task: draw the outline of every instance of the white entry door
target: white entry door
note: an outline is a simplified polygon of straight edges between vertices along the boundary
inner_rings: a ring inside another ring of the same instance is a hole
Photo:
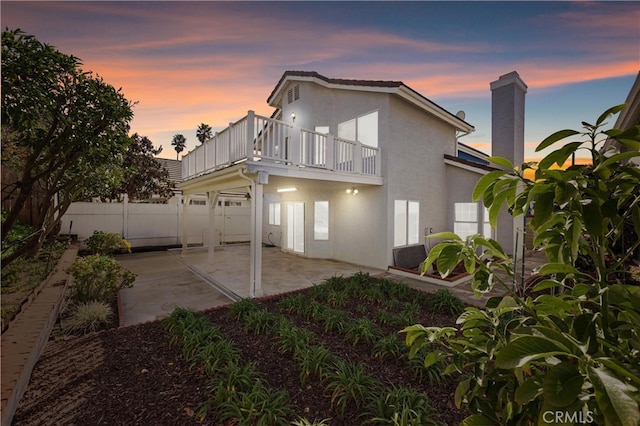
[[[287,240],[286,248],[295,252],[304,253],[304,202],[287,202]]]

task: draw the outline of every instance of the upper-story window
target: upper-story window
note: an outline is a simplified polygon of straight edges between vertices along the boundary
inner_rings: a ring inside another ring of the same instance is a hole
[[[343,139],[359,141],[363,144],[374,147],[378,147],[378,111],[372,112],[338,124],[338,137]]]

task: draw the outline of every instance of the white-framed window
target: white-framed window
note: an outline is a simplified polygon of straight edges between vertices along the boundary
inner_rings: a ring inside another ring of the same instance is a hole
[[[314,204],[314,240],[329,240],[329,201],[316,201]]]
[[[490,224],[489,217],[489,209],[485,207],[483,209],[483,236],[487,238],[493,238],[493,230]]]
[[[372,112],[341,123],[338,126],[338,137],[343,139],[362,142],[362,144],[374,147],[378,147],[378,111],[374,111]]]
[[[286,249],[300,253],[304,253],[304,202],[288,202],[286,205],[287,209],[286,226],[287,232],[286,245]]]
[[[467,202],[463,203],[454,203],[454,233],[461,237],[463,239],[471,235],[477,234],[479,231],[479,222],[478,218],[479,208],[478,203],[470,203]]]
[[[268,222],[269,225],[278,226],[282,225],[281,224],[281,207],[280,203],[269,203],[268,209],[269,213],[269,217]]]
[[[420,205],[418,201],[402,200],[395,200],[394,205],[394,247],[416,244],[420,242],[420,236],[419,215]]]

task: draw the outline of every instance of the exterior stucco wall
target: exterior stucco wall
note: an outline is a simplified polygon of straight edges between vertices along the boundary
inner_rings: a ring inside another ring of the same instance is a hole
[[[281,194],[282,223],[281,227],[282,235],[281,247],[285,247],[286,229],[287,224],[286,207],[287,202],[304,202],[305,221],[305,251],[304,256],[311,258],[322,258],[339,260],[359,265],[384,269],[387,265],[384,250],[384,243],[380,243],[387,216],[371,213],[379,211],[384,204],[383,190],[379,187],[360,187],[359,193],[355,196],[348,194],[342,189],[323,190],[319,188],[313,189],[304,189],[291,193],[285,193]],[[314,215],[315,201],[329,201],[329,240],[314,240]],[[272,198],[275,194],[265,194],[265,206],[267,197]]]
[[[359,189],[359,193],[355,196],[342,192],[337,194],[334,227],[336,259],[345,260],[355,264],[384,269],[389,265],[387,253],[388,242],[387,235],[385,231],[388,213],[385,202],[386,196],[386,190],[382,187],[364,187]]]
[[[450,215],[447,209],[447,184],[446,169],[443,159],[445,154],[455,155],[455,129],[450,125],[407,102],[393,95],[368,91],[339,90],[326,88],[311,82],[291,82],[290,88],[299,85],[300,99],[288,104],[285,96],[282,107],[283,120],[290,122],[292,111],[296,114],[295,125],[312,130],[317,126],[328,126],[332,134],[337,134],[338,123],[378,110],[378,141],[381,152],[381,172],[385,183],[380,187],[359,187],[357,196],[346,194],[344,190],[318,191],[300,191],[290,194],[283,194],[283,213],[285,200],[305,201],[305,255],[311,257],[325,257],[383,269],[393,264],[394,200],[420,201],[420,232],[430,228],[436,233],[449,228]],[[316,199],[330,201],[330,242],[313,241],[313,203]],[[285,223],[283,218],[283,242]]]
[[[300,85],[300,98],[288,105],[286,97],[283,101],[282,109],[283,113],[283,121],[291,122],[291,113],[296,113],[295,125],[304,128],[313,130],[316,126],[329,126],[331,134],[337,135],[337,128],[340,123],[377,110],[379,114],[379,120],[388,115],[388,101],[389,95],[381,93],[331,89],[309,82],[293,82],[290,86]],[[383,128],[383,123],[379,121],[379,129]],[[379,134],[379,140],[383,141],[383,135]]]
[[[388,215],[386,224],[388,244],[387,250],[388,262],[392,265],[393,231],[394,200],[411,200],[420,202],[420,233],[432,228],[434,232],[443,231],[448,225],[446,167],[443,160],[445,154],[453,155],[455,150],[455,129],[436,118],[428,115],[405,102],[394,98],[391,102],[391,116],[389,122],[389,134],[394,136],[382,154],[382,167],[388,192],[387,203]]]
[[[388,266],[391,253],[388,243],[387,218],[390,214],[387,210],[386,184],[381,187],[358,187],[359,193],[355,196],[346,193],[347,184],[343,189],[336,190],[323,194],[317,191],[305,194],[305,215],[307,219],[305,237],[306,255],[310,257],[327,257],[360,265],[381,268]],[[295,112],[296,116],[295,125],[312,130],[317,126],[328,126],[332,134],[337,135],[338,124],[374,111],[378,111],[378,143],[383,155],[389,144],[389,103],[390,95],[376,92],[331,89],[309,82],[293,82],[290,87],[300,85],[300,99],[289,104],[284,100],[282,108],[284,121],[291,121],[291,113]],[[329,200],[330,216],[330,242],[313,241],[313,201]],[[286,196],[302,198],[301,192]],[[382,177],[386,173],[382,164]]]

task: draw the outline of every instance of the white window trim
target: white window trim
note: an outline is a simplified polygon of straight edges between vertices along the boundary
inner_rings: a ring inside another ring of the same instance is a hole
[[[420,202],[415,200],[394,200],[394,230],[393,243],[394,247],[400,247],[417,244],[420,242]],[[415,212],[415,223],[412,223],[411,217],[412,219],[411,208],[418,208]],[[402,205],[402,218],[397,217],[398,213],[397,208]],[[404,230],[396,229],[400,227],[404,228]],[[397,220],[402,220],[402,223],[398,223]],[[397,235],[399,230],[401,234]]]
[[[329,201],[314,201],[314,240],[319,241],[329,241]],[[322,231],[322,232],[318,230],[318,226],[321,225],[318,214],[319,210],[318,208],[318,204],[326,204],[326,218],[322,221],[326,222],[326,231]]]
[[[278,201],[273,203],[269,203],[268,210],[269,208],[268,220],[268,224],[272,226],[280,226],[281,224],[281,205]]]

